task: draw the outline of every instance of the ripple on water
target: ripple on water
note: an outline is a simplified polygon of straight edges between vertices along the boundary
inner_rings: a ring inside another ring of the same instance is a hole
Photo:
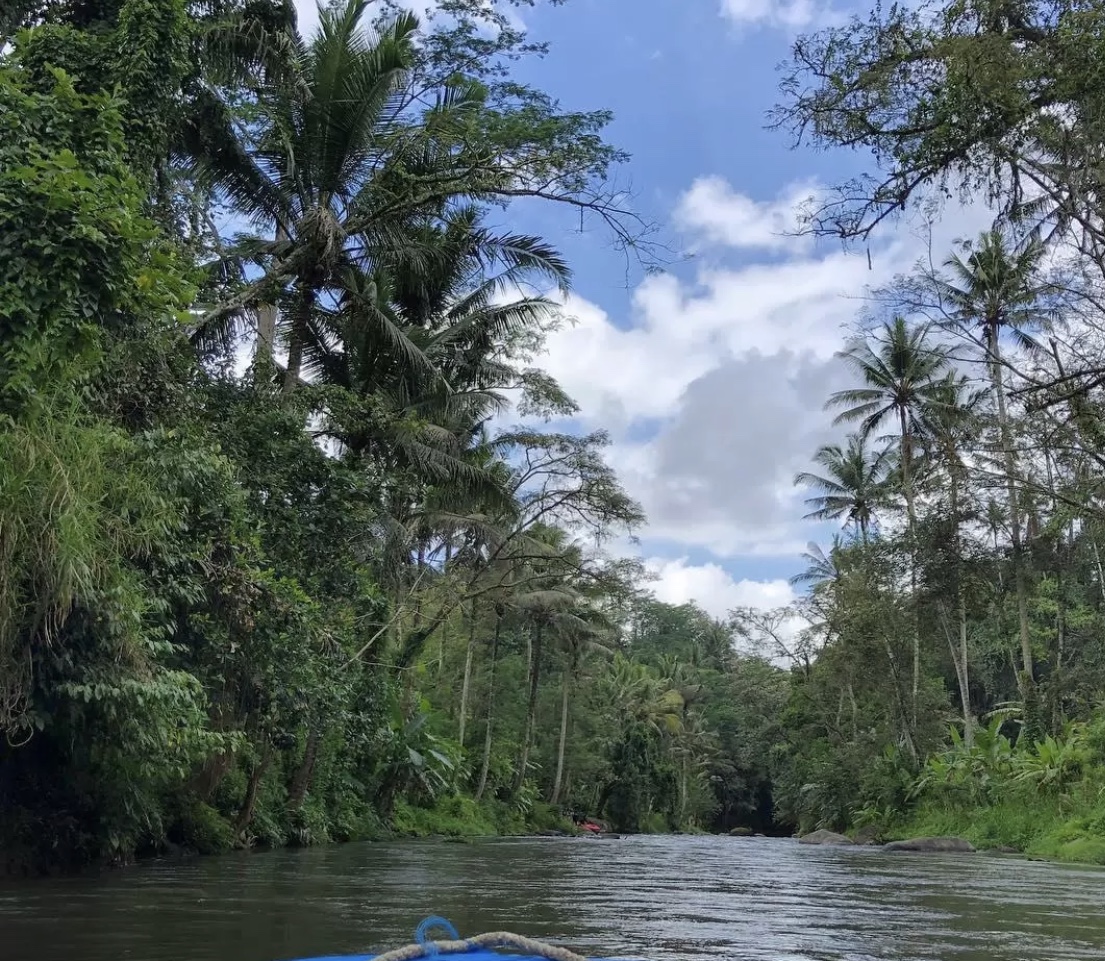
[[[982,856],[896,855],[866,848],[803,848],[784,840],[713,838],[632,838],[623,840],[548,839],[451,845],[432,842],[346,846],[145,865],[99,878],[0,885],[0,960],[14,961],[267,961],[331,953],[365,952],[406,943],[419,919],[429,914],[444,914],[466,933],[504,928],[565,943],[593,955],[673,961],[726,958],[736,961],[1084,961],[1105,959],[1105,872]]]

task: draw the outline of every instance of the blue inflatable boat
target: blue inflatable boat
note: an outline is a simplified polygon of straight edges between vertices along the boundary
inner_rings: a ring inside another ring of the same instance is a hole
[[[462,940],[453,925],[442,918],[432,917],[423,921],[415,931],[415,940],[411,944],[376,955],[322,956],[299,961],[418,961],[432,958],[436,961],[452,961],[441,956],[452,956],[457,961],[590,961],[568,949],[507,932],[491,932]],[[450,936],[447,940],[431,940],[428,933],[434,929],[441,929]],[[507,949],[514,953],[504,953],[498,949]]]

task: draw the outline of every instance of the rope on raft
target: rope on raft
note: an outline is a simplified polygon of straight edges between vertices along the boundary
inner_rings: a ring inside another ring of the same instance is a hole
[[[429,941],[424,938],[424,933],[430,926],[430,921],[439,921],[439,919],[427,919],[419,928],[417,942],[375,956],[372,961],[410,961],[439,954],[457,954],[476,950],[506,947],[515,949],[523,954],[544,958],[548,961],[588,961],[584,957],[570,950],[509,932],[491,932],[464,939]],[[452,934],[457,932],[445,921],[441,926],[447,927]]]

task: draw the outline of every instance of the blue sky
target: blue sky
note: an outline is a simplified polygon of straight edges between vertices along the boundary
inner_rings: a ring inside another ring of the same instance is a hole
[[[577,216],[526,213],[522,227],[540,230],[567,255],[575,271],[575,290],[566,307],[577,323],[553,335],[542,363],[582,405],[582,427],[608,429],[615,439],[609,457],[651,518],[637,550],[657,573],[656,593],[668,602],[695,600],[719,617],[736,605],[777,606],[793,598],[786,579],[802,567],[800,556],[808,540],[827,541],[831,530],[801,520],[803,495],[790,482],[818,445],[839,437],[821,406],[829,393],[848,384],[848,374],[834,357],[861,308],[864,289],[907,269],[928,250],[928,229],[914,219],[889,229],[874,242],[870,270],[866,252],[844,252],[837,244],[779,236],[795,222],[795,204],[856,170],[860,157],[792,149],[786,133],[765,129],[766,113],[777,101],[778,71],[795,36],[852,12],[841,3],[832,9],[810,0],[568,0],[562,5],[522,9],[523,22],[534,37],[551,41],[550,55],[521,67],[522,78],[546,90],[571,109],[611,109],[616,114],[608,138],[633,156],[621,174],[633,182],[636,209],[661,227],[664,239],[693,258],[674,261],[666,273],[651,277],[626,269],[626,260],[598,230],[579,235]],[[956,208],[933,229],[933,249],[941,258],[954,238],[972,235],[985,224],[978,212]],[[315,0],[296,0],[304,10]],[[416,0],[423,10],[434,0]]]

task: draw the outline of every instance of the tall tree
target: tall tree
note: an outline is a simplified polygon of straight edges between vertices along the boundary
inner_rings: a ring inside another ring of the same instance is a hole
[[[946,351],[932,342],[928,325],[909,326],[904,318],[896,317],[876,334],[850,346],[839,354],[860,379],[861,386],[834,392],[827,402],[826,407],[843,408],[834,423],[858,423],[858,434],[867,441],[888,423],[893,424],[899,435],[899,466],[910,528],[916,522],[914,464],[915,450],[923,430],[922,410],[939,401],[938,382],[949,363]]]
[[[938,384],[933,401],[923,410],[924,430],[928,457],[931,461],[937,481],[947,491],[947,506],[951,527],[951,553],[957,613],[958,645],[948,640],[958,681],[963,718],[965,743],[973,744],[974,722],[971,699],[964,527],[970,515],[965,505],[968,478],[966,455],[972,448],[980,430],[979,409],[985,393],[971,387],[966,377],[950,370]],[[944,619],[943,601],[939,600],[941,615]]]
[[[915,541],[917,516],[915,503],[914,452],[923,426],[922,409],[938,402],[937,379],[948,366],[947,353],[929,342],[929,327],[920,324],[910,329],[902,316],[884,325],[874,348],[868,339],[853,345],[840,355],[860,378],[863,386],[835,392],[829,399],[826,406],[843,408],[835,423],[859,421],[859,435],[868,439],[888,421],[894,423],[899,433],[898,469],[906,504],[907,528],[911,541]],[[918,611],[914,621],[912,698],[915,712],[920,682],[921,631]],[[915,556],[910,571],[915,603],[917,574]]]
[[[1088,262],[1105,269],[1105,186],[1093,171],[1105,141],[1096,53],[1105,36],[1105,26],[1096,0],[1018,0],[1014,2],[938,0],[921,4],[873,4],[870,13],[797,40],[782,85],[783,100],[774,115],[775,124],[793,131],[796,141],[847,147],[873,159],[874,169],[837,186],[809,215],[810,230],[844,238],[864,237],[915,202],[952,196],[956,190],[983,194],[1008,218],[1039,225],[1059,240],[1072,227]]]
[[[1024,349],[1036,349],[1029,331],[1046,324],[1049,316],[1042,304],[1044,290],[1038,278],[1045,247],[1033,236],[1019,251],[1012,248],[1003,232],[995,230],[984,233],[966,259],[954,254],[944,265],[951,277],[934,279],[933,284],[946,305],[950,321],[966,331],[976,331],[985,357],[997,415],[999,452],[1005,472],[1020,639],[1024,693],[1027,698],[1035,682],[1031,632],[1028,607],[1027,561],[1022,520],[1017,452],[1008,405],[1002,338],[1007,337]]]
[[[836,445],[825,445],[814,454],[814,463],[821,467],[824,473],[802,472],[795,476],[795,484],[812,488],[819,493],[807,499],[806,504],[813,509],[805,517],[816,520],[844,520],[846,527],[852,527],[863,541],[867,540],[871,528],[875,525],[877,509],[885,503],[888,460],[884,452],[871,453],[863,435],[852,435],[848,440],[846,449]]]

